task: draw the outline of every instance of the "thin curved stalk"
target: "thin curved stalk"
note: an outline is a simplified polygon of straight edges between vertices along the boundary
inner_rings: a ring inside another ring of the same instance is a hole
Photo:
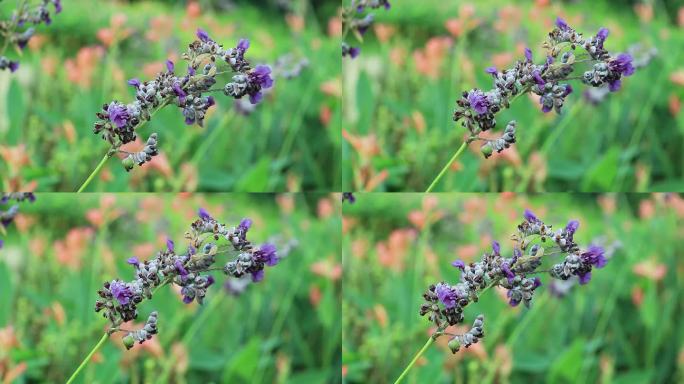
[[[113,156],[113,152],[110,149],[105,155],[97,166],[91,173],[77,191],[77,193],[81,193],[91,182],[94,178],[101,170],[108,160],[110,158]]]
[[[425,192],[427,193],[432,191],[435,186],[439,182],[446,172],[451,166],[456,159],[460,156],[467,146],[467,141],[464,141],[462,144],[446,165],[442,169],[435,179],[432,182]]]
[[[71,384],[88,363],[96,351],[100,349],[109,336],[109,334],[105,332],[99,341],[81,363],[66,382],[67,384]]]
[[[434,342],[435,340],[434,336],[430,336],[424,346],[418,352],[393,384],[397,384],[401,382],[406,376],[410,370],[416,362]]]

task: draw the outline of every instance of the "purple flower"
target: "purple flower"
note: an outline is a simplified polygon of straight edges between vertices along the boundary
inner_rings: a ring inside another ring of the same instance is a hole
[[[214,284],[215,282],[215,280],[213,276],[211,275],[210,274],[207,278],[205,287],[208,287]]]
[[[609,62],[609,66],[612,71],[619,73],[624,76],[630,76],[634,73],[635,69],[632,64],[632,60],[633,60],[631,55],[625,53],[621,53],[617,58],[613,59]]]
[[[139,79],[135,78],[128,80],[128,84],[135,87],[136,89],[140,87],[141,83]]]
[[[465,263],[461,260],[459,259],[451,263],[451,265],[457,268],[462,270],[463,272],[465,269]]]
[[[188,246],[188,250],[187,252],[189,256],[195,255],[196,253],[196,249],[191,245]]]
[[[119,129],[125,127],[130,117],[127,110],[126,106],[112,102],[109,106],[107,110],[109,117],[110,121],[115,124]]]
[[[252,273],[252,281],[254,282],[258,282],[263,280],[264,276],[264,270],[262,269]]]
[[[263,99],[263,95],[260,89],[266,89],[272,87],[273,83],[273,79],[270,77],[271,69],[268,65],[258,65],[248,74],[250,82],[254,87],[256,91],[250,93],[250,102],[253,104],[257,104]]]
[[[205,221],[209,221],[213,219],[212,218],[206,209],[202,208],[199,208],[198,212],[199,218]]]
[[[109,288],[111,292],[113,297],[122,305],[127,305],[130,301],[131,296],[132,298],[132,293],[129,287],[124,283],[118,280],[113,280],[110,284]]]
[[[137,257],[136,258],[135,256],[128,259],[127,258],[127,263],[133,265],[135,265],[137,267],[139,265],[139,261]]]
[[[477,90],[473,90],[468,93],[468,101],[472,109],[479,115],[484,114],[488,112],[489,104],[483,92]]]
[[[278,259],[276,251],[276,247],[272,244],[268,243],[264,243],[259,249],[254,252],[254,254],[258,259],[264,263],[269,266],[274,266],[278,263]]]
[[[591,273],[590,271],[579,275],[578,274],[579,280],[579,284],[583,285],[587,284],[590,280],[591,278]]]
[[[532,76],[534,80],[539,87],[544,87],[544,86],[546,83],[542,77],[541,76],[539,71],[537,70],[536,70],[532,72]]]
[[[208,96],[207,99],[207,108],[208,108],[215,105],[216,104],[215,100],[213,96]]]
[[[609,30],[607,28],[601,27],[603,28],[600,28],[596,36],[597,42],[597,46],[602,49],[605,41],[609,34]]]
[[[492,244],[492,248],[495,255],[500,255],[500,245],[497,241],[493,241]]]
[[[166,63],[166,65],[168,72],[174,72],[174,68],[175,68],[173,61],[169,60],[167,60]]]
[[[172,84],[172,90],[173,88],[175,94],[179,97],[179,101],[182,105],[185,101],[185,99],[187,95],[183,90],[181,87],[179,82],[174,82],[173,86]]]
[[[194,67],[190,66],[188,68],[188,73],[190,76],[194,76],[196,73],[196,71]]]
[[[1,238],[0,241],[0,248],[1,250],[4,245],[4,242]]]
[[[569,28],[565,20],[560,17],[557,17],[556,22],[557,27],[561,30],[565,30],[569,29]]]
[[[539,287],[542,286],[542,283],[539,277],[535,277],[533,281],[533,290],[534,290]]]
[[[485,72],[494,76],[495,78],[498,72],[496,68],[497,67],[492,66],[487,68],[486,68]]]
[[[565,90],[563,94],[563,97],[565,97],[567,96],[573,92],[573,89],[571,85],[570,84],[566,84],[565,86]]]
[[[512,283],[515,277],[515,275],[513,271],[511,270],[509,265],[507,264],[509,263],[502,263],[501,265],[501,269],[505,277],[507,277],[508,282],[511,283]]]
[[[174,263],[175,268],[182,278],[185,278],[188,274],[188,272],[186,268],[185,268],[180,260],[176,260]]]
[[[172,252],[173,254],[174,250],[174,243],[171,239],[167,238],[166,243],[168,251]]]
[[[618,79],[609,83],[609,90],[610,92],[614,92],[618,91],[621,87],[621,80]]]
[[[570,220],[567,224],[565,228],[565,232],[571,236],[576,232],[579,227],[580,224],[579,221],[575,220]]]
[[[9,68],[12,73],[19,69],[19,62],[15,61],[10,61],[9,64]]]
[[[196,34],[199,39],[204,42],[206,42],[210,40],[210,39],[207,32],[200,28],[198,28]]]
[[[601,268],[605,266],[608,260],[605,257],[605,251],[601,246],[592,245],[584,252],[580,255],[582,259],[585,263],[590,264],[598,268]]]
[[[243,39],[245,38],[241,39],[240,39],[237,45],[237,49],[241,51],[242,53],[246,52],[250,45],[250,43],[248,39]]]
[[[520,299],[515,299],[517,298],[512,297],[511,290],[508,290],[507,293],[507,297],[509,297],[510,298],[509,303],[510,306],[515,307],[520,304]]]
[[[250,228],[252,224],[252,220],[248,218],[243,218],[245,219],[242,219],[238,226],[239,228],[240,229],[245,232]]]
[[[522,252],[519,248],[515,247],[513,251],[513,263],[517,262],[518,258],[522,257]]]
[[[528,62],[532,62],[533,60],[532,52],[530,48],[526,47],[524,51],[525,52],[525,56]]]
[[[527,221],[531,223],[538,222],[539,220],[534,214],[533,212],[528,209],[525,209],[524,213],[524,217],[526,220]]]
[[[349,56],[353,59],[357,57],[360,53],[360,48],[358,47],[350,47],[348,51]]]
[[[445,284],[440,283],[435,286],[435,292],[437,295],[440,302],[442,302],[447,309],[455,307],[456,301],[458,297],[455,291],[449,286]]]

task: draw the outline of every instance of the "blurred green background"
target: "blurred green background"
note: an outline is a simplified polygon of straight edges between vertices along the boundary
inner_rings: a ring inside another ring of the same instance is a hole
[[[82,196],[38,193],[36,203],[20,203],[20,216],[8,229],[4,248],[0,250],[0,380],[4,383],[64,383],[100,337],[107,322],[94,310],[97,291],[104,281],[116,278],[131,279],[134,272],[125,260],[133,255],[145,260],[164,247],[167,235],[179,246],[184,243],[183,234],[196,218],[198,207],[204,207],[221,222],[234,226],[245,216],[255,221],[248,237],[253,243],[274,242],[281,252],[290,245],[297,244],[277,266],[268,268],[262,283],[249,285],[240,296],[231,296],[222,286],[227,277],[215,272],[217,283],[209,289],[204,306],[183,304],[180,294],[171,288],[161,289],[153,299],[142,303],[138,326],[153,309],[159,312],[159,334],[149,341],[129,351],[124,350],[119,336],[113,336],[95,356],[76,381],[80,383],[332,383],[340,381],[340,359],[341,321],[339,316],[341,290],[340,239],[340,204],[338,195],[264,195],[220,194],[206,195],[88,194]]]
[[[593,36],[602,25],[611,31],[605,46],[612,53],[623,52],[637,43],[645,50],[656,49],[658,54],[648,65],[623,81],[623,88],[595,106],[582,97],[586,87],[577,81],[572,82],[575,92],[567,98],[562,114],[543,114],[537,101],[526,97],[516,100],[511,109],[497,115],[497,132],[502,132],[508,120],[517,119],[516,145],[485,161],[476,142],[461,156],[437,187],[435,191],[585,191],[589,192],[632,191],[682,191],[684,187],[684,113],[680,110],[684,93],[684,0],[648,1],[579,0],[575,1],[533,0],[523,1],[484,0],[475,2],[393,0],[391,11],[375,10],[375,23],[361,45],[350,37],[349,43],[362,48],[358,59],[343,61],[344,94],[343,133],[343,189],[374,191],[424,191],[462,143],[466,130],[452,121],[453,110],[460,95],[471,88],[490,89],[493,81],[484,68],[494,65],[501,70],[523,57],[524,47],[530,46],[537,61],[543,60],[544,54],[540,46],[558,16],[564,17],[570,25],[586,36]]]
[[[332,191],[340,188],[340,104],[337,92],[341,68],[338,39],[328,33],[328,22],[335,15],[336,4],[326,1],[295,0],[229,1],[224,0],[160,1],[63,0],[63,13],[54,16],[52,26],[40,26],[21,60],[20,70],[13,74],[0,72],[0,179],[4,190],[75,191],[95,167],[108,149],[107,143],[92,132],[96,112],[114,99],[127,103],[133,100],[133,88],[125,83],[130,78],[151,79],[162,69],[167,58],[173,58],[178,65],[180,53],[195,39],[195,31],[199,26],[225,47],[235,46],[241,37],[252,40],[247,57],[254,64],[275,64],[280,58],[289,60],[288,69],[305,60],[308,64],[296,78],[276,77],[273,89],[248,117],[235,112],[233,99],[217,93],[217,104],[203,127],[185,125],[180,111],[169,106],[139,131],[145,140],[152,132],[158,132],[160,153],[150,164],[127,173],[117,160],[110,161],[88,191]],[[16,1],[1,1],[0,16],[9,17]],[[13,51],[8,54],[13,59],[17,57]],[[135,149],[142,150],[142,141]]]
[[[509,306],[504,291],[490,290],[465,309],[465,324],[470,325],[477,314],[485,314],[484,340],[453,355],[446,347],[448,337],[442,337],[418,360],[404,383],[680,383],[684,381],[684,329],[680,320],[683,314],[684,266],[681,253],[684,248],[684,198],[672,194],[584,195],[440,194],[424,197],[414,194],[356,194],[356,203],[343,205],[343,266],[343,376],[346,383],[392,383],[427,340],[432,324],[418,312],[428,285],[443,281],[457,283],[460,272],[449,264],[456,259],[477,260],[498,239],[505,254],[512,252],[512,242],[508,240],[522,220],[524,208],[529,208],[543,220],[557,228],[576,218],[581,223],[575,238],[583,248],[594,242],[604,245],[610,258],[605,268],[594,270],[589,284],[582,286],[574,284],[563,298],[550,295],[550,276],[541,274],[543,286],[536,291],[530,308]]]

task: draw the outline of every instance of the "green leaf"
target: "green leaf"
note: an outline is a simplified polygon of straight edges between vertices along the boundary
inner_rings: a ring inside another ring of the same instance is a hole
[[[585,341],[580,339],[576,339],[571,346],[567,348],[553,363],[550,369],[547,379],[548,382],[575,382],[581,371],[585,355]]]

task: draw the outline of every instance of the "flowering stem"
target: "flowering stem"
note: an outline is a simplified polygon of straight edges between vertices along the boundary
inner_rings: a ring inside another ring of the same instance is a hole
[[[467,147],[468,141],[464,141],[460,147],[452,157],[449,162],[445,165],[441,171],[437,176],[432,182],[425,192],[427,193],[432,191],[432,190],[441,179],[449,168],[450,168],[452,164],[460,155],[465,149]]]
[[[101,347],[108,338],[110,333],[105,332],[99,341],[81,363],[77,369],[73,373],[67,381],[66,383],[69,384],[73,382],[77,375],[81,372],[97,350]]]
[[[405,377],[416,362],[435,340],[435,339],[434,335],[431,335],[421,350],[419,350],[412,360],[407,366],[402,373],[396,380],[393,384],[397,384],[401,382]]]
[[[89,176],[77,191],[77,193],[81,193],[90,183],[94,178],[101,170],[109,158],[112,157],[115,152],[110,149],[105,155],[100,162],[97,167],[93,170]]]

